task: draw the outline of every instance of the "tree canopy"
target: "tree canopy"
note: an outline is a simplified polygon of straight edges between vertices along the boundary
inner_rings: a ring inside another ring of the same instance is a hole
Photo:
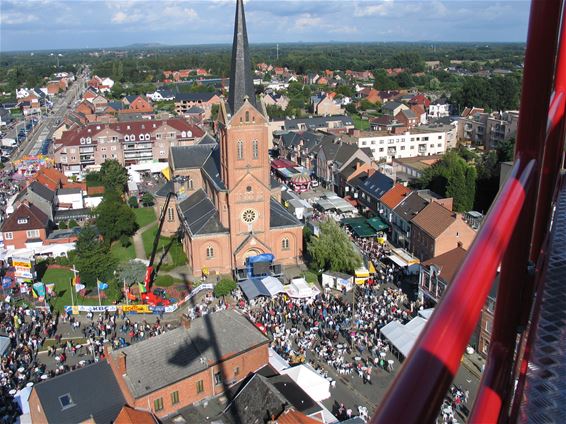
[[[453,209],[458,212],[465,212],[473,209],[475,194],[477,173],[475,168],[472,164],[468,164],[456,151],[450,151],[439,161],[431,167],[424,171],[419,183],[422,188],[427,188],[440,195],[453,198]]]
[[[127,170],[116,160],[112,159],[110,160],[106,160],[102,165],[100,171],[100,179],[104,186],[106,190],[114,191],[120,194],[124,193],[128,180],[128,175]]]
[[[462,108],[467,106],[481,107],[490,110],[513,110],[518,108],[520,97],[520,80],[516,75],[509,76],[498,76],[489,79],[475,76],[465,78],[460,89],[453,93],[451,100]]]
[[[75,264],[79,271],[82,283],[89,287],[94,287],[98,278],[103,281],[107,281],[112,277],[116,264],[115,258],[110,254],[109,247],[99,239],[98,235],[92,226],[86,226],[81,230],[76,243],[76,257]]]
[[[320,232],[319,237],[311,237],[307,245],[307,249],[312,259],[313,268],[341,272],[351,272],[362,265],[361,257],[355,249],[347,235],[334,220],[328,219],[320,223]]]
[[[143,263],[133,260],[120,265],[117,270],[116,275],[118,282],[125,282],[129,285],[136,283],[143,282],[145,277],[146,267]]]
[[[223,297],[229,295],[232,291],[236,289],[236,283],[234,280],[226,278],[222,278],[214,287],[213,292],[215,297],[220,298],[218,297]]]
[[[106,191],[102,201],[96,209],[96,224],[105,241],[110,243],[119,239],[122,235],[130,236],[134,234],[138,228],[133,210],[127,205],[123,201],[120,195],[114,191]]]

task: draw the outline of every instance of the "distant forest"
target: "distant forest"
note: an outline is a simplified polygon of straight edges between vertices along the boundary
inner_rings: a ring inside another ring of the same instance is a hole
[[[319,72],[326,69],[337,70],[376,70],[392,67],[405,67],[414,72],[423,71],[425,61],[439,60],[447,67],[452,59],[473,63],[480,62],[483,69],[493,69],[498,68],[517,69],[523,64],[525,43],[364,43],[306,44],[279,44],[279,59],[275,43],[250,45],[254,64],[263,62],[278,66],[287,67],[299,73]],[[112,77],[119,82],[136,83],[149,83],[162,80],[162,70],[173,70],[199,67],[210,70],[214,76],[229,76],[231,45],[207,45],[202,46],[169,47],[165,46],[144,46],[116,49],[77,50],[5,53],[0,56],[0,90],[11,91],[22,85],[35,86],[41,84],[44,79],[55,72],[75,71],[79,65],[89,64],[94,74]]]

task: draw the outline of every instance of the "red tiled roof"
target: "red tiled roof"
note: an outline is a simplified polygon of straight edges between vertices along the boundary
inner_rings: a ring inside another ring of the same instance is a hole
[[[433,239],[437,238],[456,221],[456,214],[443,206],[439,203],[434,201],[430,203],[413,218],[411,222],[430,235]]]
[[[32,204],[27,205],[25,204],[21,204],[14,213],[5,220],[2,226],[2,232],[9,232],[24,231],[38,229],[46,229],[49,221],[49,217]],[[18,223],[19,219],[21,223]],[[24,219],[27,222],[23,222]]]
[[[44,167],[39,170],[34,177],[34,180],[54,191],[60,188],[64,187],[69,184],[68,178],[61,172],[54,168],[46,168]]]
[[[448,284],[452,281],[461,264],[462,264],[467,254],[467,251],[461,247],[456,247],[456,248],[422,263],[422,265],[428,267],[433,265],[440,269],[438,276]]]
[[[204,136],[204,131],[194,124],[190,124],[183,119],[177,118],[166,120],[145,120],[125,122],[108,123],[104,124],[100,123],[95,123],[69,130],[64,132],[59,143],[66,146],[79,145],[81,138],[91,137],[92,144],[96,145],[96,135],[107,128],[124,135],[135,135],[137,139],[140,134],[145,134],[149,133],[152,141],[156,138],[151,134],[164,125],[168,125],[180,131],[191,131],[194,137],[198,138]]]
[[[307,416],[299,411],[293,410],[287,410],[280,415],[276,420],[276,424],[321,424],[321,421],[315,419]]]
[[[132,408],[127,405],[122,407],[120,412],[114,421],[114,424],[155,424],[156,422],[152,414],[146,411],[142,411]]]
[[[412,191],[403,185],[397,183],[380,198],[380,202],[389,208],[393,209],[400,204],[403,199]]]

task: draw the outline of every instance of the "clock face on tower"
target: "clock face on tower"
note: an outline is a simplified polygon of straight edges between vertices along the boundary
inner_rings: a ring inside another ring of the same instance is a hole
[[[251,224],[255,222],[256,221],[258,216],[257,212],[253,209],[246,209],[242,212],[241,217],[242,221],[247,224]]]

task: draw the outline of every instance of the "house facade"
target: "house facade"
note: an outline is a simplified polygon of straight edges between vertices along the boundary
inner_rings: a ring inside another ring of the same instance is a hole
[[[42,245],[47,238],[50,228],[50,221],[48,216],[32,204],[23,203],[2,223],[1,230],[4,242],[4,247],[10,250],[17,249],[32,248],[35,246]]]

